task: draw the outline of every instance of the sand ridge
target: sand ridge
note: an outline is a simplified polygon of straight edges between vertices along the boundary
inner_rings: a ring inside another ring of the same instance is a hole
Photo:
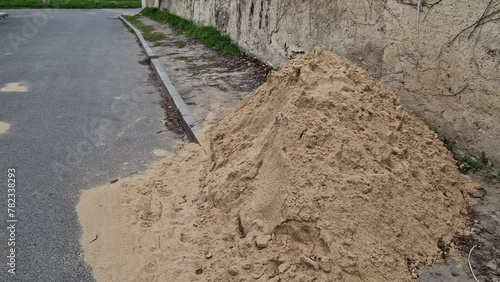
[[[83,228],[82,242],[86,259],[94,269],[98,281],[116,281],[110,275],[116,267],[112,259],[105,261],[94,255],[106,251],[106,241],[88,243],[98,232],[128,238],[122,247],[128,255],[120,256],[120,266],[135,265],[136,272],[127,271],[120,281],[408,281],[416,278],[418,267],[442,262],[443,245],[451,247],[451,238],[464,227],[468,192],[476,187],[467,176],[460,174],[451,155],[432,131],[410,112],[401,107],[398,97],[382,87],[364,71],[322,47],[318,47],[270,75],[267,82],[244,100],[241,105],[208,130],[209,154],[191,144],[184,147],[171,159],[166,159],[144,175],[118,181],[112,190],[103,187],[84,192],[78,210]],[[96,224],[84,218],[93,205],[93,193],[112,193],[119,209],[101,213],[101,217],[120,217],[121,227],[101,226],[96,230]]]

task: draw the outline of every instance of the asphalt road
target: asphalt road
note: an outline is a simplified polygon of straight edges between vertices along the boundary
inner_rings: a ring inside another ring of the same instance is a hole
[[[10,10],[10,19],[0,19],[0,247],[0,281],[56,281],[60,282],[93,281],[90,270],[84,262],[79,244],[80,228],[75,208],[81,191],[142,170],[157,158],[153,152],[159,149],[172,151],[180,142],[180,137],[168,131],[161,123],[163,111],[158,103],[161,91],[154,86],[152,73],[149,67],[138,63],[144,56],[134,37],[116,17],[125,11],[115,10]],[[16,180],[15,201],[15,220],[16,263],[15,276],[8,273],[9,239],[12,235],[8,228],[8,171],[14,167]]]

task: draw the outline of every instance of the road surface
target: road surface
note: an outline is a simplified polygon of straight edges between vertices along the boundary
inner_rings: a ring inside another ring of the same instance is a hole
[[[180,142],[180,137],[168,131],[161,123],[163,111],[158,103],[160,95],[149,67],[139,63],[144,57],[134,37],[116,17],[125,10],[9,10],[9,19],[0,19],[0,249],[1,281],[56,282],[94,281],[89,268],[84,262],[79,243],[80,229],[75,208],[81,191],[142,170],[166,151],[172,151]],[[11,210],[16,220],[14,233],[8,222],[8,169],[15,169],[15,207]],[[13,235],[15,240],[15,276],[7,272],[10,268],[7,264],[11,255],[9,240]]]

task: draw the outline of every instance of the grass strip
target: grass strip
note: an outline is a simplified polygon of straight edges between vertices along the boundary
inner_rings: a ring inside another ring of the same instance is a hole
[[[0,0],[0,9],[12,9],[35,8],[51,8],[74,9],[85,9],[108,8],[141,8],[141,0],[51,0],[49,4],[43,4],[41,0]]]
[[[128,21],[135,27],[140,30],[145,40],[146,40],[150,42],[158,42],[163,40],[167,37],[163,34],[158,32],[154,32],[154,28],[141,22],[139,18],[142,16],[138,15],[133,16],[127,15],[123,15],[124,18]]]
[[[220,53],[235,56],[241,56],[244,54],[239,47],[231,41],[231,38],[227,35],[221,34],[216,28],[207,26],[199,26],[192,22],[169,12],[165,10],[159,10],[155,8],[146,8],[141,11],[141,15],[145,16],[160,23],[167,23],[175,30],[179,31],[187,36],[198,40],[206,46],[211,48]]]

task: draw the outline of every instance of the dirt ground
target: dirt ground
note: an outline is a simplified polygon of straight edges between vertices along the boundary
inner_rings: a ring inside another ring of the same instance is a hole
[[[475,232],[467,236],[457,236],[454,241],[458,249],[461,251],[462,257],[459,262],[447,259],[445,264],[437,267],[428,268],[423,271],[419,281],[426,282],[440,282],[451,281],[462,282],[475,281],[470,274],[467,258],[472,247],[476,246],[471,255],[471,265],[478,280],[488,282],[496,282],[500,281],[500,180],[497,173],[492,172],[490,173],[471,173],[470,175],[473,180],[481,185],[482,189],[470,194],[469,220],[467,224],[468,228]]]
[[[478,276],[484,281],[496,282],[500,281],[500,181],[498,176],[484,175],[479,175],[472,178],[483,185],[484,190],[474,195],[473,203],[471,211],[472,226],[477,232],[477,236],[473,237],[473,241],[469,242],[468,246],[472,244],[478,245],[478,248],[472,257],[477,267]]]
[[[165,34],[167,39],[163,41],[150,44],[162,63],[172,82],[200,124],[202,128],[213,124],[222,117],[230,110],[237,106],[245,96],[265,82],[267,74],[272,68],[251,57],[237,57],[222,55],[206,47],[200,43],[173,30],[167,25],[161,24],[146,18],[140,18],[143,23],[155,27],[156,31]]]

